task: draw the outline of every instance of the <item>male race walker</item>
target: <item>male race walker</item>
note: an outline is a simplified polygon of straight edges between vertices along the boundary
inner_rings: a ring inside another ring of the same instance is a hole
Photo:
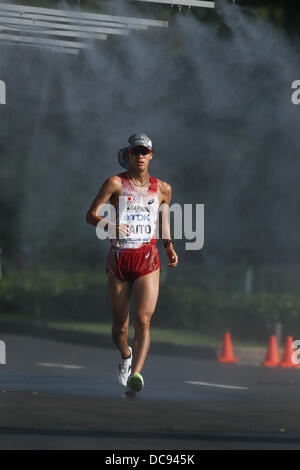
[[[150,175],[148,171],[149,164],[153,157],[152,141],[145,134],[137,133],[128,138],[129,146],[120,150],[118,154],[118,158],[120,165],[128,170],[108,178],[103,184],[87,213],[86,221],[95,226],[105,218],[97,215],[101,207],[108,201],[114,208],[116,216],[115,222],[106,222],[105,229],[115,237],[110,237],[110,249],[107,256],[106,267],[106,272],[108,276],[108,288],[113,320],[112,335],[114,341],[121,353],[121,359],[119,365],[119,383],[128,388],[126,395],[133,396],[142,389],[145,383],[141,374],[150,346],[150,322],[156,306],[159,290],[159,279],[161,268],[159,254],[156,244],[156,226],[159,221],[159,235],[162,239],[169,261],[168,267],[175,267],[178,263],[178,257],[174,249],[170,234],[168,211],[171,198],[172,188],[169,184]],[[131,349],[128,343],[129,309],[132,293],[134,300],[135,310],[133,320],[135,333]]]

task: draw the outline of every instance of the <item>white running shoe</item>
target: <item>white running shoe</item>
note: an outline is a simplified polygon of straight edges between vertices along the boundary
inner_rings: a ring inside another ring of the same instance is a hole
[[[121,358],[120,362],[119,363],[119,373],[118,378],[119,384],[125,387],[127,386],[127,382],[128,378],[129,377],[131,372],[132,354],[132,349],[133,348],[129,347],[130,353],[130,357],[126,359]]]

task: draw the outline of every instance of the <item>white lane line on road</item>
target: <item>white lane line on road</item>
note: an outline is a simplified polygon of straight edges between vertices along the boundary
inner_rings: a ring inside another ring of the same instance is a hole
[[[37,365],[45,367],[57,367],[67,369],[83,369],[86,367],[82,366],[74,365],[65,364],[47,363],[38,363]]]
[[[190,384],[194,385],[207,386],[221,388],[231,389],[235,389],[248,390],[248,387],[236,386],[232,386],[220,384],[216,384],[203,382],[195,381],[186,381],[184,382]]]

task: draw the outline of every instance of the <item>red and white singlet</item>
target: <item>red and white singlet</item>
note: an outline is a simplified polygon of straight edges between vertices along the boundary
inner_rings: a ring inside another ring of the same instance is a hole
[[[130,234],[128,237],[110,240],[111,244],[110,250],[107,257],[106,272],[110,271],[119,279],[124,281],[129,280],[133,280],[160,268],[160,263],[158,250],[156,246],[156,232],[159,209],[158,192],[158,180],[154,177],[150,175],[150,187],[143,192],[135,190],[129,180],[127,172],[120,174],[122,185],[122,191],[119,204],[116,209],[116,224],[128,224],[130,228]]]

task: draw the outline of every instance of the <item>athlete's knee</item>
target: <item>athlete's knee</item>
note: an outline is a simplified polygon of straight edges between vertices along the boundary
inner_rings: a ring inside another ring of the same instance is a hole
[[[141,332],[148,332],[150,328],[150,322],[151,316],[149,313],[147,314],[136,316],[133,320],[133,325],[135,329]]]
[[[121,335],[128,334],[128,327],[127,325],[113,324],[112,329],[112,334],[115,335]]]

